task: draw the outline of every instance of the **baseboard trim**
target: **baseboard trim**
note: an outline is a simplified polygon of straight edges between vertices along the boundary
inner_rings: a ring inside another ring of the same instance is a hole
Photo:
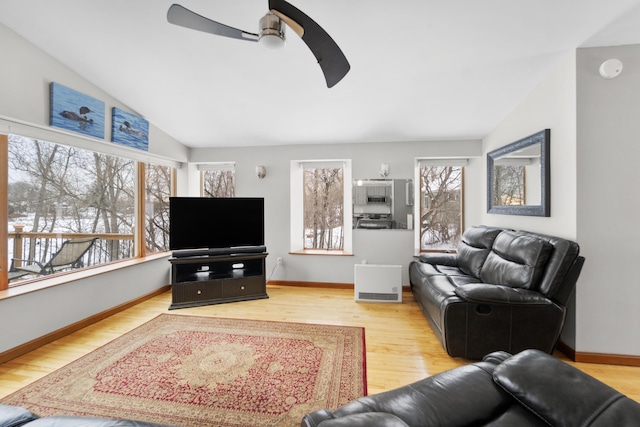
[[[321,288],[346,289],[354,289],[354,283],[345,283],[323,282],[309,282],[293,281],[275,280],[271,280],[267,282],[267,286],[282,286],[305,287]],[[410,287],[406,285],[403,285],[403,292],[410,292]]]
[[[579,352],[562,342],[560,342],[556,348],[563,353],[573,361],[583,363],[601,364],[640,367],[640,356],[609,354],[599,353]]]
[[[281,286],[304,287],[322,288],[345,289],[353,289],[355,284],[351,283],[344,283],[322,282],[311,282],[295,281],[275,280],[271,280],[267,282],[267,286]]]
[[[557,350],[561,352],[569,358],[570,360],[575,361],[575,351],[573,348],[561,341],[559,341],[556,347]]]
[[[104,311],[52,332],[48,334],[1,353],[0,354],[0,364],[7,362],[13,359],[70,334],[100,321],[117,313],[123,311],[151,298],[164,293],[170,289],[170,285],[166,285],[150,293]]]
[[[575,362],[591,363],[596,364],[621,365],[625,366],[640,367],[640,356],[605,354],[598,353],[576,352]]]

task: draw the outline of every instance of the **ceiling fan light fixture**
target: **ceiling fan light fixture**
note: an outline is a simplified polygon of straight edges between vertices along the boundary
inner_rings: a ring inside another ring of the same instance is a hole
[[[167,13],[167,21],[172,24],[187,28],[220,36],[260,43],[270,49],[275,49],[283,47],[285,43],[285,27],[289,27],[293,32],[301,38],[314,55],[324,75],[328,89],[340,82],[350,69],[350,65],[340,48],[324,29],[306,14],[284,0],[268,0],[268,6],[269,12],[259,21],[259,31],[256,33],[244,31],[213,20],[198,14],[178,4],[172,4]]]
[[[259,44],[270,49],[278,49],[283,47],[285,43],[285,26],[280,18],[269,11],[260,21],[260,25]]]

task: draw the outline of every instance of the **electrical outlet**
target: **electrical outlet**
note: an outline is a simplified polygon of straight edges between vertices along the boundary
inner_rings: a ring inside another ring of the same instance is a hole
[[[277,257],[276,259],[277,265],[283,265],[283,258],[281,257]]]

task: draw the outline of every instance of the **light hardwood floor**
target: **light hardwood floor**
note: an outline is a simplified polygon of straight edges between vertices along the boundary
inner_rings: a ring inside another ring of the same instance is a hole
[[[78,358],[162,313],[280,321],[357,326],[365,327],[368,393],[372,394],[397,387],[454,367],[466,364],[471,361],[448,357],[432,332],[417,304],[410,293],[403,293],[403,303],[355,303],[352,290],[282,286],[268,286],[269,299],[174,310],[168,310],[172,294],[167,292],[22,356],[0,365],[0,398],[7,395]],[[631,367],[569,362],[563,354],[556,352],[555,356],[564,360],[640,402],[640,367]]]

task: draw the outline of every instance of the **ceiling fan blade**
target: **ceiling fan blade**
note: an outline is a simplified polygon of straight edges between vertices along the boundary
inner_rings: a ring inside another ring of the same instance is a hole
[[[326,31],[308,16],[294,6],[283,0],[269,0],[269,9],[278,16],[299,35],[313,53],[322,69],[326,80],[327,86],[330,88],[336,84],[347,74],[350,69],[350,65],[342,51]]]
[[[202,16],[178,4],[173,4],[169,9],[167,13],[167,22],[180,26],[213,34],[238,39],[257,42],[258,38],[257,34],[247,32],[225,25]]]

